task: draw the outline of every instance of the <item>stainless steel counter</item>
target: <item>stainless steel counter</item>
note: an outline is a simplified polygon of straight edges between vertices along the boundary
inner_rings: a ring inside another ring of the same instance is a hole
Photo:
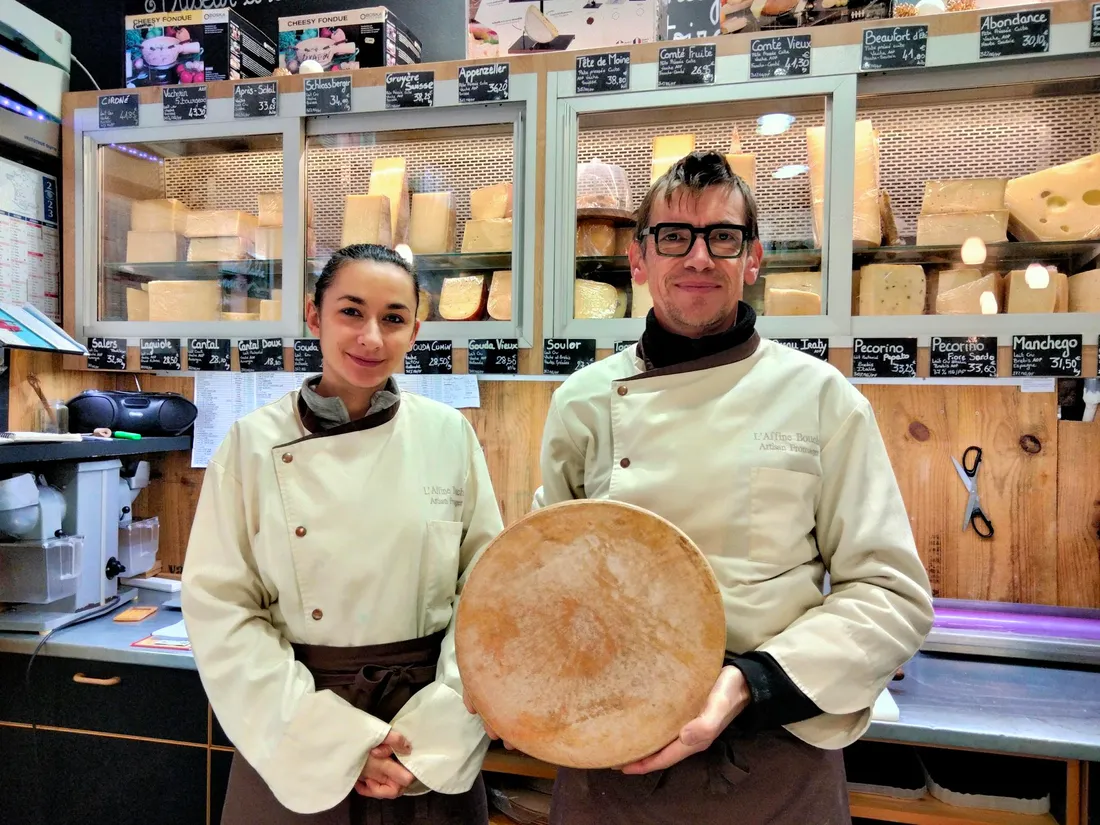
[[[960,747],[982,751],[1100,761],[1100,670],[982,659],[964,659],[942,655],[920,654],[905,667],[905,679],[892,683],[890,690],[900,710],[899,722],[873,722],[865,738],[919,744]],[[132,648],[131,643],[149,635],[154,630],[181,620],[179,610],[161,609],[149,619],[136,624],[114,623],[110,615],[55,633],[38,655],[43,655],[195,670],[194,660],[190,653]],[[0,652],[31,654],[41,638],[37,636],[1,633]],[[167,594],[141,591],[138,603],[159,605],[168,598]]]

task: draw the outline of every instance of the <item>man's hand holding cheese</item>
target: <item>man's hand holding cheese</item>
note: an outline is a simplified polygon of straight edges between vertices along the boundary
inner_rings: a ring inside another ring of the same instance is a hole
[[[646,508],[682,529],[704,553],[719,583],[726,615],[726,664],[701,716],[684,727],[677,740],[645,760],[614,771],[559,770],[550,817],[558,825],[731,822],[795,825],[850,822],[841,749],[865,732],[877,697],[901,665],[917,651],[933,620],[930,591],[891,466],[869,404],[832,366],[758,336],[753,309],[741,300],[744,286],[757,279],[763,256],[753,195],[720,154],[695,153],[679,161],[654,184],[640,206],[630,261],[634,283],[652,294],[653,304],[640,343],[574,374],[554,393],[544,433],[536,508],[574,499],[611,499]],[[831,593],[822,594],[825,571],[830,573]]]

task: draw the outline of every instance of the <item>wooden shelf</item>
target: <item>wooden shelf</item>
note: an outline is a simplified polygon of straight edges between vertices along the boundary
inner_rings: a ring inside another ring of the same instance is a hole
[[[985,809],[965,808],[945,804],[931,797],[915,800],[899,799],[878,795],[850,792],[851,813],[855,817],[912,825],[1059,825],[1053,815],[1027,815]],[[484,761],[483,770],[490,772],[546,779],[554,779],[556,767],[525,755],[496,749],[489,751]]]

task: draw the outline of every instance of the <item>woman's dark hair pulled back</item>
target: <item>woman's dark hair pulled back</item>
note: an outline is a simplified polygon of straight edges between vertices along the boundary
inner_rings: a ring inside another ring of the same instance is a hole
[[[325,265],[316,283],[314,293],[314,303],[320,309],[325,292],[331,285],[338,271],[346,264],[357,261],[368,261],[394,265],[406,271],[411,279],[414,293],[415,311],[419,306],[419,283],[415,270],[411,264],[395,250],[379,244],[353,244],[337,250]]]

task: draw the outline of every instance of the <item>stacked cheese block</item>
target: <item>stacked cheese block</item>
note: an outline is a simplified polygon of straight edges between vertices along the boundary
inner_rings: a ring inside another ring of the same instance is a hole
[[[256,217],[246,212],[231,210],[190,211],[187,217],[185,233],[189,240],[186,260],[194,262],[212,262],[246,260],[254,255],[257,221]]]
[[[871,121],[861,120],[856,122],[855,169],[853,208],[853,245],[857,248],[871,248],[880,246],[885,235],[890,243],[890,229],[894,224],[889,212],[889,199],[880,191],[878,138]],[[808,127],[806,131],[814,241],[816,246],[820,246],[824,231],[824,209],[826,174],[826,127]]]
[[[373,163],[366,195],[346,195],[341,246],[357,244],[380,244],[391,248],[408,242],[410,205],[406,162],[404,158],[378,158]]]
[[[989,178],[987,179],[931,180],[926,182],[921,210],[917,220],[916,242],[918,246],[960,246],[970,238],[977,238],[986,243],[1006,242],[1010,211],[1005,206],[1006,180]]]
[[[513,224],[513,185],[509,182],[504,182],[470,191],[470,220],[465,224],[461,249],[462,253],[510,252],[512,248]]]
[[[257,195],[258,215],[258,225],[256,230],[255,257],[262,260],[281,260],[283,256],[283,196],[281,192],[262,192]],[[306,219],[306,256],[311,258],[316,256],[316,242],[314,228],[314,216],[312,206],[312,198],[307,198]]]
[[[764,300],[764,316],[804,316],[821,314],[822,306],[822,277],[820,272],[790,272],[788,273],[773,273],[765,276]]]
[[[671,166],[684,157],[695,151],[696,139],[694,134],[681,134],[653,137],[652,142],[651,173],[650,186],[669,170]],[[742,152],[739,135],[736,130],[732,133],[729,150],[725,157],[733,172],[743,179],[753,190],[756,185],[756,171],[755,154]]]

